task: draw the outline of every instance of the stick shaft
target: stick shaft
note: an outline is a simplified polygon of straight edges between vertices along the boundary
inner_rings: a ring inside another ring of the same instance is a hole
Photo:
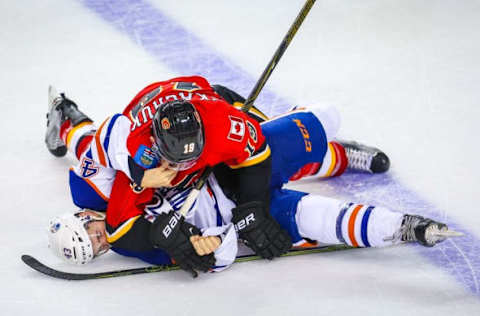
[[[252,90],[242,108],[242,111],[247,112],[252,107],[254,102],[263,88],[265,84],[289,45],[295,35],[312,7],[316,0],[307,0],[306,2],[288,31],[268,64]]]
[[[201,189],[205,183],[208,177],[213,169],[212,167],[207,167],[204,171],[202,175],[199,179],[183,204],[179,211],[180,214],[185,217],[191,207],[195,201],[199,194]]]
[[[255,85],[242,108],[242,112],[248,112],[261,91],[281,58],[309,12],[316,0],[307,0],[280,44],[269,63]],[[213,169],[212,167],[208,167],[203,173],[201,178],[195,187],[189,195],[179,211],[184,216],[186,215],[198,196],[200,190],[203,186],[207,179]]]
[[[118,277],[139,274],[152,273],[168,271],[180,270],[179,266],[171,264],[141,267],[140,268],[124,269],[93,273],[74,273],[57,270],[42,263],[33,257],[28,255],[22,255],[21,259],[26,264],[33,269],[44,274],[55,278],[67,280],[81,280],[100,279]],[[281,257],[295,256],[302,255],[351,249],[355,249],[345,245],[331,245],[299,250],[291,250],[285,254],[281,255]],[[239,257],[234,261],[237,263],[263,259],[259,256],[253,255],[247,255],[245,256]]]

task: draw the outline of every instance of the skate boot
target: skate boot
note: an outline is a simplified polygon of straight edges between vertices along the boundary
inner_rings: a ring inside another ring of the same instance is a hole
[[[47,129],[46,131],[45,142],[48,149],[54,156],[59,157],[65,156],[67,152],[67,147],[61,136],[62,125],[68,120],[70,120],[70,125],[75,126],[83,122],[93,122],[86,115],[79,111],[77,105],[72,101],[66,98],[64,94],[58,94],[54,87],[50,86],[49,89],[49,102],[48,100],[49,109],[47,115]]]
[[[438,243],[443,241],[449,237],[462,236],[463,234],[449,230],[447,225],[433,220],[416,215],[410,215],[406,214],[403,218],[402,225],[400,229],[400,240],[406,242],[413,242],[415,241],[424,246],[428,247],[432,247]]]
[[[373,173],[382,173],[387,171],[390,166],[390,162],[388,156],[380,150],[374,147],[370,147],[353,141],[342,141],[337,140],[337,142],[341,144],[344,147],[348,161],[347,169],[358,171],[361,171]]]

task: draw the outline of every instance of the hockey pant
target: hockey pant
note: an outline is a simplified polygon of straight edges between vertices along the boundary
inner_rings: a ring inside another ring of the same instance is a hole
[[[333,137],[338,127],[338,121],[334,112],[330,111],[313,114],[307,111],[295,111],[273,119],[262,124],[262,130],[266,137],[272,152],[272,181],[270,213],[291,236],[295,245],[305,244],[305,238],[328,244],[345,244],[356,247],[379,247],[391,244],[387,239],[397,232],[401,225],[403,214],[384,208],[345,202],[308,193],[285,189],[282,186],[290,180],[301,171],[315,163],[320,164],[320,170],[327,166],[330,171],[330,176],[341,174],[346,167],[346,162],[338,164],[334,162],[342,159],[342,155],[337,153],[338,149],[336,143],[328,141],[329,137]]]

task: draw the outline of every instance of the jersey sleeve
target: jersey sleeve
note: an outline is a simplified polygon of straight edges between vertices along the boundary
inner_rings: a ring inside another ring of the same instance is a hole
[[[94,161],[105,168],[111,168],[122,172],[131,180],[140,185],[145,169],[148,168],[144,165],[138,162],[150,157],[152,162],[155,163],[155,158],[145,145],[141,157],[132,157],[127,145],[129,137],[131,133],[131,121],[125,115],[119,114],[115,114],[104,121],[96,132],[93,140],[90,146],[90,153]],[[149,152],[150,156],[146,157]]]
[[[208,228],[203,230],[202,236],[219,236],[222,240],[221,245],[215,250],[214,254],[216,262],[213,271],[218,272],[222,271],[230,266],[234,262],[238,252],[238,241],[236,233],[234,227],[232,223],[222,226]]]
[[[130,177],[130,171],[128,165],[128,157],[130,156],[126,145],[126,141],[130,131],[131,122],[126,116],[119,114],[115,114],[104,121],[95,133],[94,138],[90,146],[92,157],[97,163],[106,168],[111,168],[122,171]]]
[[[228,120],[227,125],[230,124],[230,130],[228,131],[227,140],[236,145],[234,142],[241,138],[241,140],[238,145],[239,148],[236,152],[230,151],[232,153],[230,158],[225,161],[225,162],[230,168],[235,169],[252,166],[262,162],[270,156],[270,149],[262,132],[259,124],[257,121],[246,114],[232,107],[231,112],[228,116]]]
[[[269,204],[269,198],[271,174],[271,154],[269,146],[258,122],[246,114],[235,109],[231,108],[226,125],[230,127],[226,138],[231,141],[232,147],[223,149],[229,151],[229,158],[224,160],[223,164],[216,165],[214,172],[218,180],[228,197],[235,201],[238,204],[254,201],[259,201],[263,203],[268,210]],[[237,143],[233,142],[238,139]]]

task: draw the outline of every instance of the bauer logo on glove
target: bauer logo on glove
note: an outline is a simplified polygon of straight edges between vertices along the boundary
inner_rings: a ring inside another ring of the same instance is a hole
[[[172,216],[167,224],[162,231],[163,234],[165,238],[168,238],[169,236],[176,226],[181,218],[181,215],[175,212],[173,212]]]
[[[255,222],[255,215],[253,212],[249,214],[244,218],[238,221],[234,226],[236,231],[239,232],[246,228],[247,227],[252,223]]]

